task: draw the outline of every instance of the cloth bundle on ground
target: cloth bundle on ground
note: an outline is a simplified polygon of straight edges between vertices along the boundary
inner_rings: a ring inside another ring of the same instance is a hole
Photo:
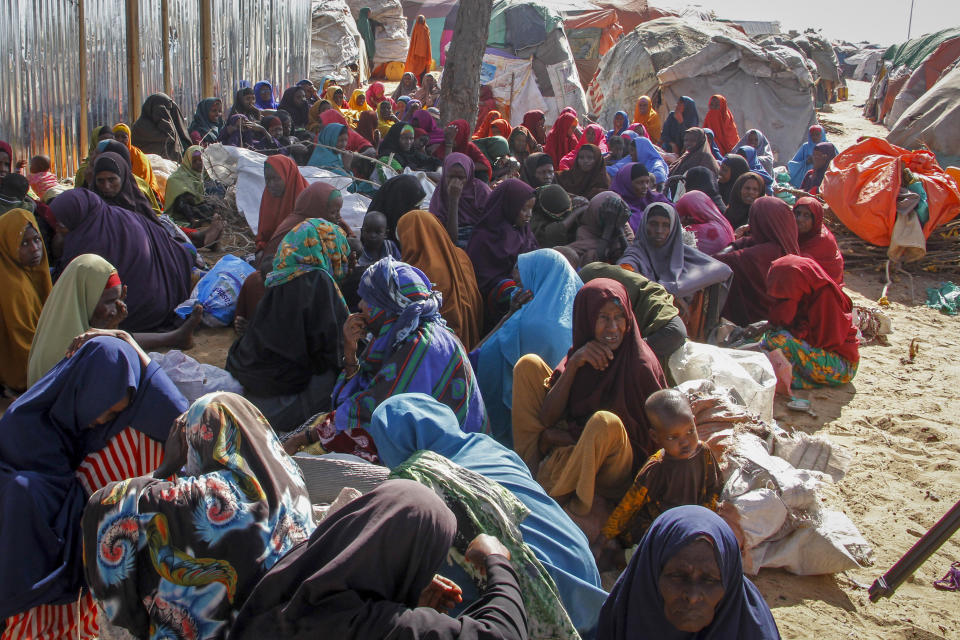
[[[834,158],[824,177],[820,191],[830,208],[847,227],[865,241],[880,246],[889,246],[896,218],[896,204],[901,182],[902,168],[907,168],[920,180],[927,196],[929,220],[923,227],[924,236],[928,238],[934,229],[960,215],[960,188],[954,180],[940,168],[931,152],[922,150],[909,151],[879,138],[868,138],[848,148]]]

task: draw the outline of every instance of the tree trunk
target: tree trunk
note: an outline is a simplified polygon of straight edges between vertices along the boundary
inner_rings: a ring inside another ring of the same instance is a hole
[[[493,0],[468,0],[459,3],[458,13],[453,35],[446,58],[442,78],[440,100],[442,120],[445,125],[451,121],[459,119],[465,119],[472,129],[478,113],[479,87],[481,65],[489,30]]]

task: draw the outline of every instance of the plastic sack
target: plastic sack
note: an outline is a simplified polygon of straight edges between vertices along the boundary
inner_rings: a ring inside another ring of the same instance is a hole
[[[243,387],[230,373],[213,365],[203,364],[178,350],[172,350],[164,354],[152,352],[148,354],[151,359],[157,362],[178,389],[191,404],[205,394],[222,391],[243,394]]]
[[[195,304],[201,304],[204,308],[202,322],[211,327],[226,327],[232,323],[235,315],[238,296],[244,281],[255,269],[242,259],[229,254],[221,258],[217,263],[195,286],[189,298],[175,309],[175,313],[182,318],[188,318]]]
[[[777,493],[770,489],[760,488],[735,497],[730,500],[731,504],[736,508],[740,516],[739,524],[744,536],[744,542],[745,548],[750,549],[756,547],[780,531],[786,521],[788,513],[787,508]]]
[[[942,282],[939,288],[927,288],[927,295],[926,306],[938,310],[947,315],[957,315],[960,310],[960,287],[951,282]]]
[[[872,564],[872,551],[870,546],[847,516],[839,511],[825,510],[820,513],[819,523],[810,523],[800,527],[781,539],[768,542],[752,550],[752,566],[757,570],[762,567],[785,569],[797,575],[815,575],[832,574]]]
[[[750,410],[756,413],[766,422],[773,422],[773,412],[776,378],[773,368],[765,354],[759,352],[734,350],[688,341],[682,349],[678,349],[670,358],[668,365],[674,380],[678,384],[691,380],[711,380],[719,386],[734,390]]]

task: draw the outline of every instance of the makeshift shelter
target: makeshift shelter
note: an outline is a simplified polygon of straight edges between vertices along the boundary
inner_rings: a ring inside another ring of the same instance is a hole
[[[871,48],[866,48],[844,58],[844,74],[847,78],[860,81],[872,81],[882,64],[883,50]]]
[[[310,78],[317,82],[324,77],[330,77],[339,85],[349,84],[352,79],[351,65],[355,65],[359,71],[359,83],[365,83],[369,76],[369,64],[357,25],[345,0],[312,0],[312,17],[310,63]]]
[[[617,11],[613,9],[601,9],[583,13],[566,19],[564,23],[567,36],[578,70],[581,83],[589,83],[597,69],[600,59],[620,38],[624,34],[624,30],[618,19]]]
[[[815,79],[818,89],[818,102],[833,102],[836,98],[836,89],[841,83],[841,76],[838,59],[832,45],[826,40],[812,31],[808,31],[792,40],[809,60],[814,64],[819,78]]]
[[[365,8],[370,8],[369,19],[371,21],[376,45],[373,60],[369,61],[371,68],[375,69],[391,62],[398,62],[403,63],[406,59],[409,46],[407,23],[400,0],[347,0],[354,19],[358,18],[360,11]]]
[[[813,79],[801,54],[787,47],[762,48],[731,27],[722,24],[674,18],[662,18],[644,24],[622,38],[601,60],[596,79],[591,85],[591,98],[597,97],[592,106],[604,126],[610,125],[617,110],[627,110],[630,114],[639,95],[650,95],[664,118],[682,95],[690,96],[700,105],[702,118],[711,95],[718,93],[725,95],[740,131],[758,128],[767,136],[776,157],[787,158],[805,140],[808,127],[816,122],[812,93]]]
[[[935,153],[941,166],[953,165],[960,166],[960,63],[958,63],[927,91],[908,107],[894,125],[887,138],[890,143],[908,148],[928,147]]]
[[[960,37],[956,37],[941,42],[935,50],[920,63],[909,77],[894,99],[891,108],[884,118],[884,125],[891,129],[903,114],[916,100],[937,83],[944,71],[954,63],[960,56]]]

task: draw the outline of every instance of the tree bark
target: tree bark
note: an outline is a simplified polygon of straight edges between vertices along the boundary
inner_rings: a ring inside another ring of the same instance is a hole
[[[476,120],[478,110],[480,70],[488,36],[493,0],[468,0],[459,3],[457,19],[444,67],[441,85],[440,103],[442,121],[445,125],[453,120],[465,119],[472,128]]]

